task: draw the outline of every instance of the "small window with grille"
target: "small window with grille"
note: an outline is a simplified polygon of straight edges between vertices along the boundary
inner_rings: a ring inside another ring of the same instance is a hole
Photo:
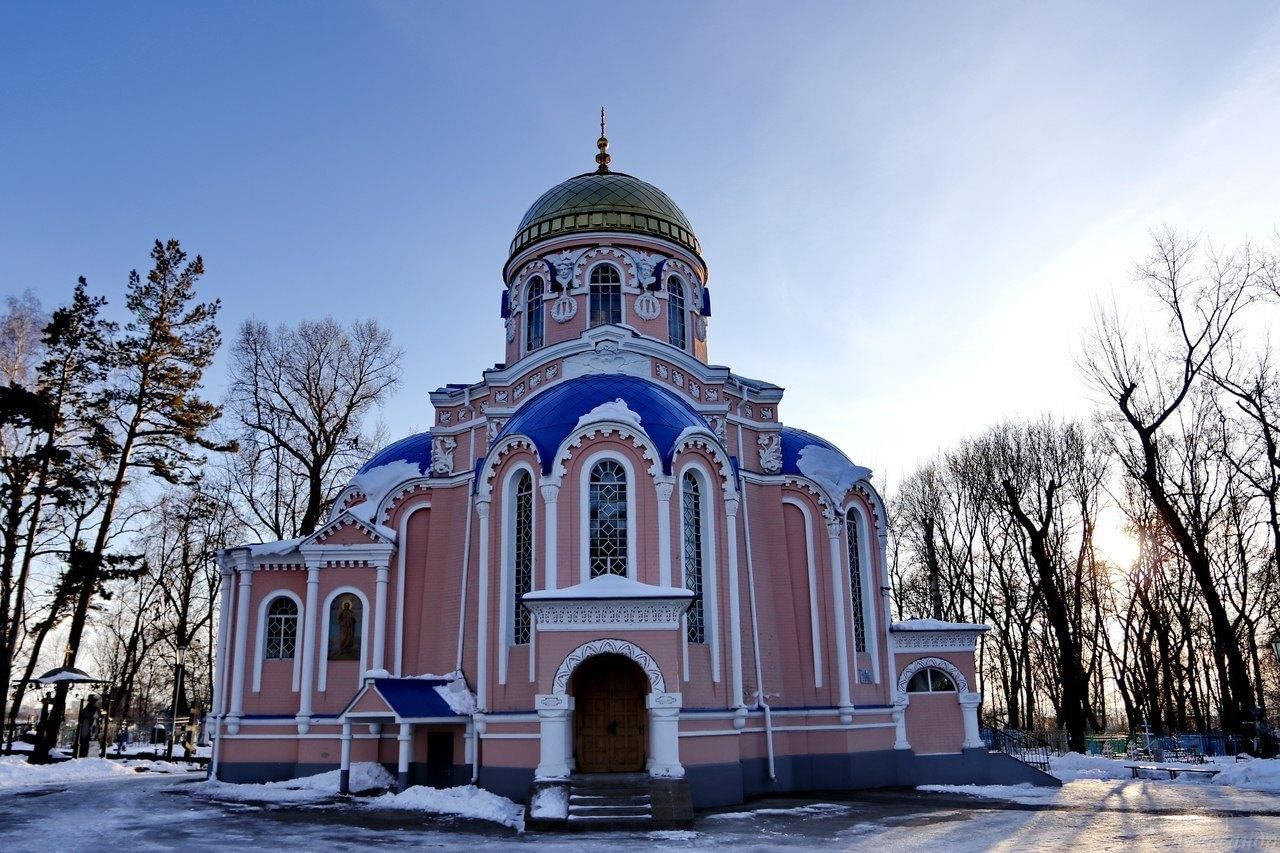
[[[297,631],[298,609],[297,604],[289,597],[279,596],[270,603],[267,610],[264,653],[265,659],[293,659],[297,644]]]
[[[590,578],[607,575],[627,576],[628,548],[627,487],[625,468],[615,460],[607,459],[596,464],[592,469],[589,480],[588,557]]]

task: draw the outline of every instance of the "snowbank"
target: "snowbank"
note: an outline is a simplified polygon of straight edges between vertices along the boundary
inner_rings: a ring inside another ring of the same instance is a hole
[[[256,802],[313,802],[338,796],[340,781],[340,770],[333,770],[296,779],[255,784],[229,783],[211,780],[197,786],[197,790],[217,799]],[[350,774],[350,791],[359,792],[390,787],[394,782],[393,777],[379,763],[352,763]]]
[[[564,785],[555,785],[539,789],[535,794],[530,806],[530,813],[533,818],[564,819],[568,817],[568,787]]]
[[[58,784],[109,779],[134,778],[142,772],[163,773],[181,773],[192,772],[192,767],[172,762],[139,760],[112,760],[97,758],[86,758],[45,765],[28,764],[24,756],[2,756],[0,760],[0,790],[17,790]]]
[[[1123,780],[1132,776],[1132,771],[1124,766],[1133,762],[1123,761],[1095,755],[1086,755],[1078,753],[1068,753],[1050,759],[1050,774],[1065,782],[1081,779],[1104,779]]]
[[[1280,793],[1280,759],[1253,759],[1233,764],[1225,765],[1220,773],[1214,777],[1214,782],[1223,785],[1229,785],[1240,788],[1273,793]]]
[[[390,793],[363,801],[363,806],[402,809],[491,821],[523,831],[524,811],[523,807],[507,799],[472,785],[443,789],[415,786],[397,794]]]

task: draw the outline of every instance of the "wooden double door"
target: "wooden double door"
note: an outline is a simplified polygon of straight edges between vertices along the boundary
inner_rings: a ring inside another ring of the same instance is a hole
[[[647,738],[647,717],[645,706],[647,680],[638,666],[628,658],[618,655],[598,655],[587,660],[577,668],[573,677],[574,709],[574,741],[577,772],[586,773],[640,772],[644,770]]]

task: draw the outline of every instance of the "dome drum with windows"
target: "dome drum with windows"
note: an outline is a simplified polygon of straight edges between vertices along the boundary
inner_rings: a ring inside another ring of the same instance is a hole
[[[1054,784],[1044,773],[986,749],[978,732],[979,686],[974,651],[986,627],[921,619],[891,623],[886,552],[887,512],[866,467],[857,465],[833,442],[784,422],[784,388],[709,362],[705,343],[710,304],[700,246],[686,217],[663,191],[613,170],[602,126],[595,171],[569,179],[538,198],[519,227],[504,274],[505,358],[464,381],[438,386],[420,415],[428,427],[375,453],[336,496],[325,524],[297,539],[229,547],[219,554],[224,581],[214,711],[214,774],[223,781],[259,782],[337,770],[340,790],[350,790],[352,763],[395,766],[397,786],[476,784],[506,797],[566,804],[534,822],[582,823],[566,792],[617,772],[646,804],[636,819],[657,827],[691,819],[693,808],[736,804],[757,793],[964,782]],[[849,400],[858,376],[818,382],[817,393]],[[875,416],[851,406],[850,420]]]

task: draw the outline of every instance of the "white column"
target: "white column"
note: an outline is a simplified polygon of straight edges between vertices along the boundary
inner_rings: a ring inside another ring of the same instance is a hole
[[[213,711],[215,718],[220,718],[225,711],[227,706],[225,691],[228,656],[227,648],[233,631],[231,627],[234,569],[232,565],[220,565],[221,588],[220,608],[218,628],[217,675],[213,700]]]
[[[841,541],[842,524],[839,519],[827,521],[831,559],[832,599],[837,650],[840,722],[847,725],[853,722],[848,653],[848,641],[845,614],[845,603],[848,598],[847,587],[843,580]]]
[[[544,528],[545,532],[544,557],[544,589],[553,590],[558,589],[558,563],[557,514],[559,483],[545,482],[539,486],[544,503]]]
[[[894,750],[907,750],[911,749],[906,733],[905,720],[906,704],[895,704],[891,713],[891,717],[895,725],[895,739]]]
[[[572,696],[553,694],[538,694],[535,699],[540,728],[540,758],[535,774],[535,780],[567,779],[571,773],[567,758],[571,742],[570,720],[574,703]]]
[[[978,710],[981,704],[982,694],[974,692],[960,693],[958,699],[961,707],[964,727],[964,741],[962,745],[963,749],[986,748],[981,738],[978,717]]]
[[[737,514],[739,502],[736,497],[726,498],[728,558],[728,571],[730,622],[730,707],[743,707],[743,686],[741,634],[740,589],[738,573],[738,539]]]
[[[397,779],[399,791],[404,791],[409,787],[410,775],[410,762],[412,749],[413,727],[411,723],[400,723],[399,728],[398,739],[398,775]]]
[[[300,734],[306,734],[309,729],[311,716],[313,711],[313,691],[316,651],[316,627],[319,619],[318,608],[318,601],[320,577],[320,560],[308,560],[307,590],[303,616],[302,649],[302,666],[299,703],[297,718],[298,730]]]
[[[655,477],[655,483],[658,505],[657,513],[660,585],[666,587],[672,586],[672,552],[670,510],[670,502],[674,487],[674,478],[666,476]],[[683,577],[680,583],[675,585],[683,585]]]
[[[247,643],[249,631],[252,579],[254,567],[248,563],[239,568],[239,574],[235,639],[235,656],[231,694],[231,705],[228,723],[228,734],[238,734],[240,721],[243,715],[243,698],[246,673]]]
[[[679,760],[679,718],[682,701],[682,695],[678,693],[649,693],[646,700],[650,718],[652,755],[649,764],[649,772],[652,776],[666,778],[683,778],[685,772]]]
[[[479,519],[478,544],[478,589],[477,648],[477,704],[479,710],[487,710],[488,680],[488,632],[489,628],[488,609],[489,571],[489,519],[490,501],[486,498],[476,500],[475,508]]]
[[[385,670],[385,659],[389,566],[380,563],[376,568],[376,576],[374,638],[370,670],[366,675],[373,677],[388,677],[389,673]]]
[[[344,720],[342,725],[340,771],[340,794],[349,794],[349,783],[351,759],[352,737],[352,723],[348,720]]]

